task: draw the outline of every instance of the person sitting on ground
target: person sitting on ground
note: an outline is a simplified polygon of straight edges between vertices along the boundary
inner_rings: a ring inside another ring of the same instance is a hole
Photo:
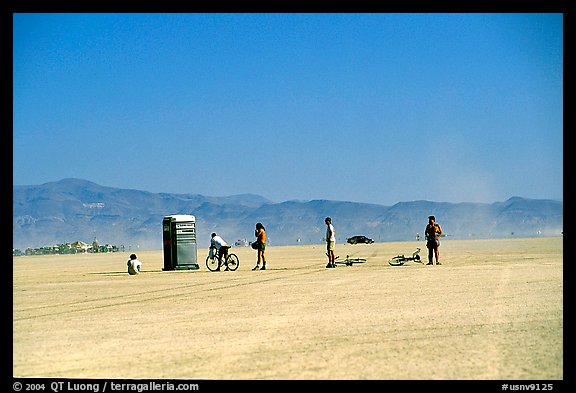
[[[211,246],[210,244],[211,249],[215,249],[217,254],[218,260],[218,267],[215,271],[219,271],[222,263],[222,257],[224,257],[225,265],[228,270],[227,262],[226,261],[228,257],[228,250],[230,247],[223,238],[216,234],[217,233],[212,233],[211,236]]]
[[[127,263],[128,269],[128,273],[131,275],[136,275],[140,273],[142,263],[137,258],[136,254],[131,254],[129,259]]]

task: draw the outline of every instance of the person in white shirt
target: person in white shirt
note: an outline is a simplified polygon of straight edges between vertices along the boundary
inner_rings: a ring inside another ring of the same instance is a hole
[[[325,223],[327,226],[325,240],[326,238],[327,248],[328,263],[326,268],[336,268],[335,261],[334,251],[335,243],[335,230],[330,217],[325,217]]]
[[[224,257],[225,264],[227,269],[227,265],[226,261],[228,257],[228,250],[230,247],[223,238],[215,233],[211,233],[211,243],[210,247],[216,250],[218,258],[218,267],[215,271],[219,271],[222,263],[222,257]]]
[[[138,260],[136,255],[135,254],[131,254],[129,259],[127,263],[128,269],[128,273],[131,275],[136,275],[140,273],[142,264],[141,261]]]

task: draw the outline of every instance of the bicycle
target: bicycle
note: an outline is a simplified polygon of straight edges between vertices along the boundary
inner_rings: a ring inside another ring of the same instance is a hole
[[[240,261],[236,254],[228,253],[227,257],[222,261],[222,265],[226,267],[225,271],[226,270],[234,271],[238,268]],[[219,267],[219,262],[217,252],[212,252],[212,249],[211,249],[206,259],[206,265],[208,270],[213,271],[218,271]]]
[[[341,261],[336,261],[339,257],[339,256],[335,258],[335,262],[337,264],[343,264],[347,266],[351,266],[355,263],[365,263],[367,259],[363,258],[350,258],[349,255],[347,255],[345,260]]]
[[[338,260],[340,257],[341,256],[337,256],[333,259],[335,260],[335,264],[343,264],[347,266],[351,266],[355,263],[365,263],[367,259],[363,258],[350,258],[350,256],[346,254],[346,258],[347,259],[338,261]]]
[[[413,261],[418,263],[422,263],[421,258],[419,254],[421,249],[417,248],[415,252],[413,253],[411,257],[406,257],[403,255],[398,255],[392,258],[388,261],[389,264],[393,266],[399,266],[404,265],[405,262],[409,261]]]

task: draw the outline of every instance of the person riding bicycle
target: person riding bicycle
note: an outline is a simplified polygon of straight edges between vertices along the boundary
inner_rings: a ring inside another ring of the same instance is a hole
[[[227,268],[227,264],[226,261],[228,257],[228,250],[230,247],[224,240],[224,239],[215,233],[211,233],[211,243],[210,248],[211,250],[215,249],[217,254],[218,260],[218,268],[215,270],[219,271],[221,266],[222,260],[223,255],[224,257],[225,264]]]

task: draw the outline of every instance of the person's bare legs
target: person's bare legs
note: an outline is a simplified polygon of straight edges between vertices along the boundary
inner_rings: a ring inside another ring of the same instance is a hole
[[[259,266],[261,260],[262,262],[262,266],[261,270],[265,270],[266,268],[266,264],[265,251],[263,250],[258,250],[258,264]]]
[[[334,250],[331,250],[330,247],[327,247],[327,252],[326,254],[328,258],[328,265],[325,267],[335,267],[335,257]]]
[[[266,270],[266,262],[265,251],[261,249],[258,249],[257,252],[257,263],[255,267],[251,270]],[[260,263],[262,262],[262,267],[260,267]]]

